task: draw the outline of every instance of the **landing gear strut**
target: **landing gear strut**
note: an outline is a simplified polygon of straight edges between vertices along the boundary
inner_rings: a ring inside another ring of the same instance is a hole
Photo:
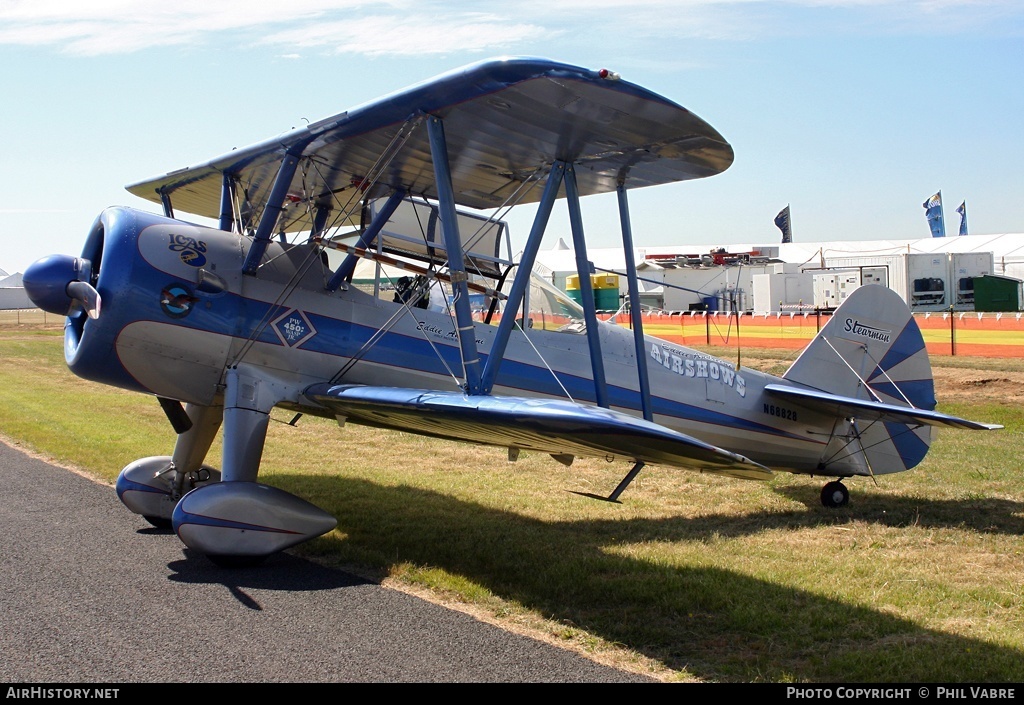
[[[821,501],[823,506],[830,508],[836,508],[844,506],[849,503],[849,493],[847,488],[843,485],[841,481],[837,480],[826,483],[821,491]]]

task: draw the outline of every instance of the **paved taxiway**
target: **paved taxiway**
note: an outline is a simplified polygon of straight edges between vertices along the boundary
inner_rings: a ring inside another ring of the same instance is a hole
[[[382,682],[650,682],[642,677],[602,666],[575,654],[477,621],[469,616],[284,553],[255,569],[223,570],[188,551],[172,533],[152,529],[120,504],[113,488],[35,459],[0,441],[0,655],[0,683],[70,683],[93,684],[142,683]]]

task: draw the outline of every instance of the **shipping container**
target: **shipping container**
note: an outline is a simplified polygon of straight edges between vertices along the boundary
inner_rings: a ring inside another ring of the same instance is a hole
[[[936,311],[948,309],[953,305],[949,253],[911,253],[906,255],[907,265],[907,278],[909,285],[909,305],[913,311]]]
[[[974,278],[990,275],[994,273],[994,257],[992,252],[972,252],[970,253],[953,253],[951,263],[952,275],[951,279],[954,290],[954,309],[959,310],[975,310],[975,295]]]

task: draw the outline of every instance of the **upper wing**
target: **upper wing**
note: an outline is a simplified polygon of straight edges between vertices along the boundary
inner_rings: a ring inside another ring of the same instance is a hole
[[[301,161],[288,189],[291,201],[319,206],[348,202],[353,194],[375,196],[398,189],[429,198],[437,198],[428,134],[422,116],[442,117],[456,204],[484,210],[502,205],[524,182],[544,175],[555,159],[574,164],[580,195],[612,191],[627,177],[630,188],[705,177],[724,171],[733,161],[733,149],[715,129],[680,105],[611,74],[539,59],[506,59],[477,63],[256,145],[233,151],[209,162],[129,185],[129,192],[159,204],[166,193],[176,210],[217,219],[221,212],[221,191],[225,175],[236,181],[249,205],[265,203],[286,152]],[[310,208],[297,207],[282,221],[288,232],[310,230]],[[540,200],[540,188],[515,197],[521,203]]]
[[[467,396],[460,393],[388,387],[318,384],[305,391],[306,397],[328,408],[340,417],[359,423],[455,440],[544,452],[555,455],[570,454],[585,457],[614,457],[716,473],[744,479],[768,479],[773,475],[769,469],[747,458],[654,423],[612,410],[557,400],[492,396]]]
[[[838,416],[852,416],[867,420],[877,420],[908,424],[922,424],[934,426],[945,426],[977,430],[993,430],[1004,428],[1000,425],[980,423],[934,411],[861,399],[787,385],[777,384],[769,384],[764,387],[766,392],[773,395],[787,398],[806,407]]]

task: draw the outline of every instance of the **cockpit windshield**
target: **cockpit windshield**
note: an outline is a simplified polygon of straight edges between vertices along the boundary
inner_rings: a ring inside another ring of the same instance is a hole
[[[533,271],[530,280],[530,284],[518,316],[521,322],[525,317],[525,325],[521,323],[522,327],[537,329],[576,333],[585,333],[584,312],[582,306],[567,294]],[[518,267],[514,267],[505,279],[502,292],[506,294],[511,290],[512,283],[518,272]],[[524,317],[523,311],[527,312]]]

